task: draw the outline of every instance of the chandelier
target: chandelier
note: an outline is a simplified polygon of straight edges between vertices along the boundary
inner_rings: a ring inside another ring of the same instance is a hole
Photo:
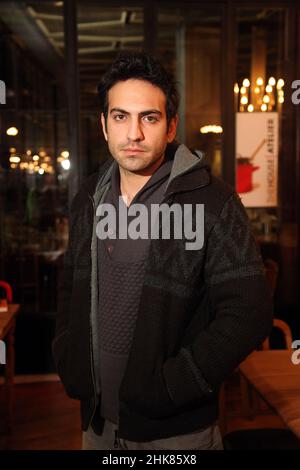
[[[280,111],[283,103],[284,103],[284,81],[281,77],[276,81],[275,77],[270,77],[267,82],[264,82],[263,78],[259,77],[252,84],[248,78],[243,79],[242,84],[235,83],[234,87],[235,103],[235,108],[237,112],[255,112]]]
[[[11,169],[24,171],[29,174],[36,174],[43,175],[44,173],[53,174],[55,173],[54,163],[53,165],[54,158],[48,155],[46,151],[42,149],[37,152],[33,152],[32,150],[28,149],[25,154],[21,154],[16,151],[16,148],[12,147],[9,149],[10,153],[9,161]],[[62,169],[67,171],[70,167],[69,152],[65,150],[56,158],[57,162],[61,164]]]

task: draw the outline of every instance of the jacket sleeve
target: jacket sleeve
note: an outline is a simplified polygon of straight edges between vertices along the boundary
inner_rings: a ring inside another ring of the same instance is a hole
[[[257,249],[256,243],[252,234],[249,221],[245,210],[238,195],[234,193],[225,203],[220,215],[208,236],[205,266],[205,281],[208,292],[213,319],[207,327],[199,333],[193,343],[181,348],[176,357],[170,358],[164,363],[163,370],[166,386],[173,401],[178,405],[184,404],[216,391],[226,376],[234,370],[265,338],[270,332],[272,327],[273,311],[270,289],[266,279],[261,257]],[[184,376],[184,386],[178,386]]]

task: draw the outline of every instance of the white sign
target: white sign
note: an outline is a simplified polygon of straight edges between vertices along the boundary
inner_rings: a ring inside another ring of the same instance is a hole
[[[278,113],[274,112],[257,112],[253,113],[243,112],[236,115],[236,189],[240,196],[245,207],[277,207],[278,180]]]

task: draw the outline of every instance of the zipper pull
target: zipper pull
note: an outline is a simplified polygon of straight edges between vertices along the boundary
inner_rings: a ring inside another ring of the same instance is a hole
[[[114,432],[115,433],[114,448],[118,448],[118,431],[116,428]]]

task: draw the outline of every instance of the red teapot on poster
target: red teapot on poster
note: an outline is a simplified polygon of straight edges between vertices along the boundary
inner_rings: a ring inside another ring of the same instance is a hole
[[[253,164],[254,158],[266,142],[266,139],[264,139],[255,150],[250,157],[245,157],[238,154],[237,158],[236,177],[236,183],[237,189],[236,187],[238,193],[242,193],[251,192],[253,189],[253,180],[252,176],[254,172],[258,170],[260,167]]]

